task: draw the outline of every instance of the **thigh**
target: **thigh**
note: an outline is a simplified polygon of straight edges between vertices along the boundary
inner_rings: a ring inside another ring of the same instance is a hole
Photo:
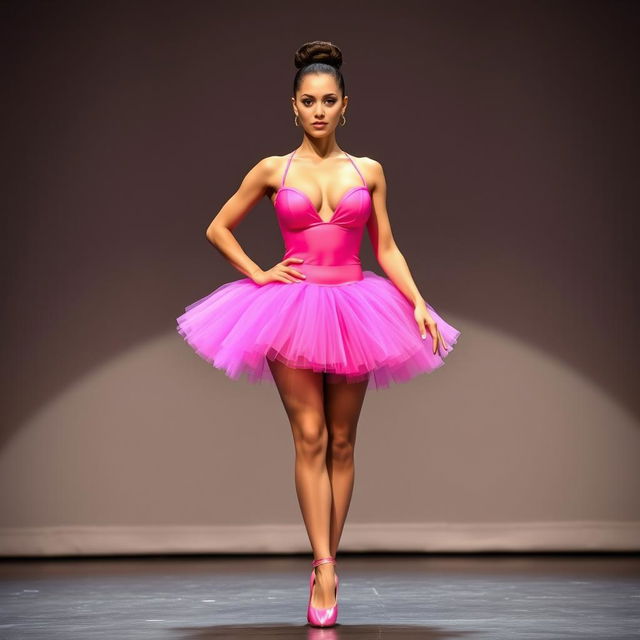
[[[323,373],[309,369],[289,367],[277,359],[273,360],[267,359],[268,364],[272,372],[277,389],[294,432],[294,436],[308,437],[317,436],[318,431],[325,428],[323,401]]]

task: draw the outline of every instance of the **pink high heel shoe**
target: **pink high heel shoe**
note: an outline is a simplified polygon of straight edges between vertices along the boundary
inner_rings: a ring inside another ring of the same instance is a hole
[[[321,564],[327,563],[336,564],[335,557],[329,557],[317,559],[312,562],[313,567],[310,578],[310,590],[307,614],[307,619],[310,625],[318,627],[325,627],[332,626],[336,623],[338,612],[338,586],[339,582],[337,574],[335,576],[335,598],[336,602],[334,606],[327,608],[316,608],[311,605],[311,600],[313,592],[313,587],[315,583],[315,567]]]

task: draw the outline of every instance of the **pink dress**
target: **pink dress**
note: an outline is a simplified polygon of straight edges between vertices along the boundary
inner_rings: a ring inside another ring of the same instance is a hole
[[[295,283],[271,282],[260,285],[247,277],[223,284],[206,296],[190,304],[177,319],[177,330],[198,355],[236,381],[244,375],[249,382],[274,381],[267,360],[277,359],[289,366],[329,373],[328,382],[343,380],[350,382],[369,380],[368,388],[382,389],[440,367],[461,333],[441,317],[429,303],[427,307],[450,349],[433,354],[433,341],[427,329],[427,339],[422,339],[414,314],[414,307],[390,280],[362,268],[359,253],[364,229],[372,210],[372,201],[365,179],[352,158],[346,153],[363,183],[346,191],[328,222],[322,219],[305,193],[284,183],[295,151],[289,157],[274,204],[285,247],[284,258],[301,257],[305,262],[289,264],[306,275],[306,279]]]

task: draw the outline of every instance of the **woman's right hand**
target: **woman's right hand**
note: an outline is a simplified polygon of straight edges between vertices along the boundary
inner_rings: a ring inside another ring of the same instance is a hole
[[[259,270],[252,278],[256,284],[263,285],[269,282],[277,281],[289,283],[303,281],[306,277],[304,274],[292,267],[288,266],[291,262],[299,263],[304,261],[304,259],[295,257],[290,257],[278,263],[273,267],[265,271]]]

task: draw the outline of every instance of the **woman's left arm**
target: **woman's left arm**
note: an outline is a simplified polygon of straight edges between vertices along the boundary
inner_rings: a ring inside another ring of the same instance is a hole
[[[436,353],[440,343],[446,351],[448,347],[444,341],[437,326],[426,305],[426,300],[422,297],[412,276],[408,265],[393,237],[386,205],[387,186],[382,165],[377,161],[367,158],[367,181],[371,189],[372,201],[372,212],[367,223],[367,227],[374,253],[379,264],[388,277],[404,295],[414,307],[414,314],[422,339],[426,338],[426,330],[430,333],[433,339],[433,353]]]

